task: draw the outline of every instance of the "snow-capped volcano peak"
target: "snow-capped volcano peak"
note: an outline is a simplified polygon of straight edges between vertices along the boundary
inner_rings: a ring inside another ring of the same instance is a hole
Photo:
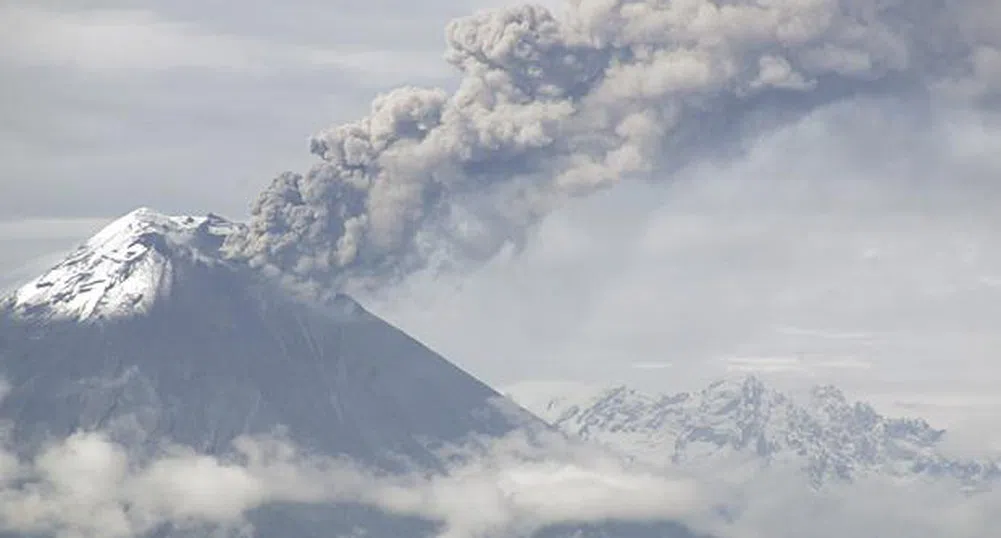
[[[222,240],[238,226],[212,214],[203,217],[163,215],[147,208],[140,208],[112,222],[47,272],[16,290],[4,306],[18,316],[45,319],[99,320],[146,311],[160,297],[169,294],[173,273],[180,263],[218,263],[217,252]]]
[[[141,208],[110,224],[49,271],[15,292],[0,308],[0,377],[8,380],[10,391],[0,402],[0,420],[15,419],[9,435],[18,444],[37,448],[53,437],[67,436],[78,430],[100,430],[139,450],[153,450],[162,438],[211,453],[223,452],[239,435],[268,435],[280,429],[305,450],[348,457],[395,469],[405,461],[427,466],[443,465],[437,454],[438,447],[471,436],[499,437],[536,419],[391,325],[374,316],[349,297],[340,295],[318,302],[245,265],[228,260],[220,251],[227,235],[239,226],[218,217],[173,217]]]

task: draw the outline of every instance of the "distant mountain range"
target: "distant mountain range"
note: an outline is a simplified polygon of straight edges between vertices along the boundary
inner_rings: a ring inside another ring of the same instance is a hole
[[[546,388],[529,384],[512,387],[508,394],[540,417],[569,434],[606,445],[638,459],[659,465],[710,466],[722,461],[738,459],[764,467],[778,464],[798,466],[817,487],[831,480],[848,481],[866,473],[958,479],[968,487],[982,487],[1001,478],[1001,468],[996,461],[966,460],[949,456],[941,447],[945,430],[935,429],[922,419],[884,417],[867,403],[849,401],[841,391],[831,386],[817,386],[799,400],[769,387],[752,375],[746,378],[716,381],[701,391],[667,395],[652,395],[622,386],[590,391],[560,383]]]

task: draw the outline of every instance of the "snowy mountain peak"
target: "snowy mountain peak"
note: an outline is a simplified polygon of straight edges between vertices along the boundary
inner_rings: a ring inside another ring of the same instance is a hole
[[[775,391],[768,389],[760,380],[752,375],[742,379],[725,379],[714,382],[700,392],[699,396],[706,411],[729,412],[734,409],[743,409],[755,413],[767,412],[768,407],[785,402],[785,396]]]
[[[3,304],[5,309],[20,317],[39,319],[65,319],[88,321],[114,318],[148,310],[158,298],[169,294],[173,273],[180,263],[221,263],[216,254],[224,238],[238,226],[212,214],[203,217],[163,215],[147,208],[139,208],[111,223],[45,273],[16,290]]]
[[[922,474],[950,476],[970,483],[1001,476],[1001,467],[990,461],[960,461],[939,450],[945,432],[920,419],[884,417],[867,403],[850,401],[839,389],[831,386],[817,386],[801,399],[772,389],[754,377],[720,380],[697,392],[662,395],[647,394],[624,387],[614,387],[586,398],[575,398],[551,393],[548,402],[536,394],[528,399],[514,390],[515,399],[564,431],[611,446],[640,459],[657,464],[710,465],[722,459],[757,462],[763,465],[790,463],[803,469],[817,485],[831,479],[846,480],[868,472],[888,472],[892,474]]]
[[[536,419],[403,332],[370,313],[348,296],[338,295],[318,302],[247,266],[227,260],[219,249],[237,225],[218,217],[174,217],[141,208],[113,222],[46,273],[15,292],[0,309],[0,375],[10,387],[0,404],[0,421],[13,420],[9,435],[19,446],[40,447],[49,439],[68,436],[79,430],[101,431],[136,450],[153,450],[164,439],[214,454],[223,452],[241,435],[269,435],[280,430],[305,450],[348,457],[390,469],[414,465],[433,467],[443,465],[437,450],[470,436],[499,437]]]

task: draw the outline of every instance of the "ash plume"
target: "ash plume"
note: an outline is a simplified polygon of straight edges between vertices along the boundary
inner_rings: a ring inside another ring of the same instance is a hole
[[[227,241],[230,256],[326,290],[375,285],[428,267],[481,262],[520,242],[531,226],[567,198],[586,195],[626,180],[670,180],[670,171],[716,146],[750,114],[793,115],[848,96],[874,93],[993,104],[1001,94],[1001,9],[989,2],[969,0],[571,0],[560,16],[535,5],[482,12],[452,21],[446,28],[446,59],[461,75],[456,91],[405,86],[376,97],[366,118],[322,130],[311,138],[311,151],[321,160],[305,174],[286,172],[275,178],[253,205],[249,227]]]

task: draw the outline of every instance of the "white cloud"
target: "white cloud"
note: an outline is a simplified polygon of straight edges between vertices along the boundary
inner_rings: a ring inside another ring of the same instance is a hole
[[[121,447],[110,444],[98,436],[77,435],[49,448],[38,455],[30,467],[21,469],[18,475],[21,480],[5,487],[0,493],[0,528],[23,533],[54,533],[60,536],[93,536],[124,537],[132,535],[133,529],[120,501],[128,464],[127,456]]]
[[[861,477],[853,484],[832,484],[816,491],[798,470],[778,464],[762,472],[748,474],[722,460],[689,478],[628,464],[598,448],[549,438],[542,446],[517,435],[462,452],[463,458],[445,475],[378,475],[357,467],[347,461],[306,455],[282,439],[240,438],[229,456],[211,457],[173,446],[150,462],[131,458],[123,447],[96,433],[80,433],[51,445],[34,459],[18,461],[11,453],[0,450],[0,529],[20,533],[38,533],[77,538],[136,537],[167,522],[182,527],[247,531],[246,514],[273,501],[318,504],[361,503],[392,513],[443,522],[442,537],[461,538],[527,532],[556,523],[671,520],[732,538],[841,537],[848,535],[988,538],[1000,522],[1001,497],[994,493],[967,496],[951,482]]]
[[[600,522],[607,520],[679,520],[700,509],[698,490],[693,481],[656,470],[628,464],[599,448],[568,443],[557,436],[548,437],[541,447],[527,445],[519,435],[490,443],[487,450],[460,467],[453,469],[447,477],[433,478],[423,492],[420,488],[388,503],[388,507],[419,515],[430,516],[446,522],[448,536],[460,537],[491,535],[499,531],[516,529],[529,530],[552,524]]]
[[[553,435],[544,446],[535,445],[517,435],[458,452],[464,458],[445,475],[383,475],[360,468],[347,461],[306,455],[284,439],[240,438],[234,445],[234,453],[225,457],[206,456],[182,447],[168,446],[163,454],[149,462],[130,457],[125,448],[99,433],[80,433],[52,444],[31,460],[19,460],[10,452],[0,450],[0,530],[84,538],[138,536],[168,522],[176,525],[245,528],[247,512],[273,502],[321,504],[362,503],[393,513],[443,522],[446,536],[466,538],[513,529],[529,530],[554,523],[596,522],[609,519],[679,518],[696,509],[693,484],[649,469],[632,466],[596,448],[569,444]]]
[[[135,492],[131,500],[146,507],[170,521],[181,521],[192,518],[213,522],[237,521],[249,508],[261,505],[266,499],[267,485],[240,466],[223,463],[215,458],[193,454],[165,457],[156,461],[146,469],[134,486]]]
[[[736,515],[735,523],[718,527],[720,532],[732,538],[789,538],[807,536],[811,538],[842,538],[846,536],[905,536],[919,538],[959,537],[968,538],[987,538],[995,535],[1000,519],[1001,497],[996,492],[969,496],[960,493],[956,484],[917,480],[901,480],[878,477],[863,477],[850,484],[831,486],[819,491],[810,489],[793,471],[774,469],[720,493],[721,500],[727,499]]]

